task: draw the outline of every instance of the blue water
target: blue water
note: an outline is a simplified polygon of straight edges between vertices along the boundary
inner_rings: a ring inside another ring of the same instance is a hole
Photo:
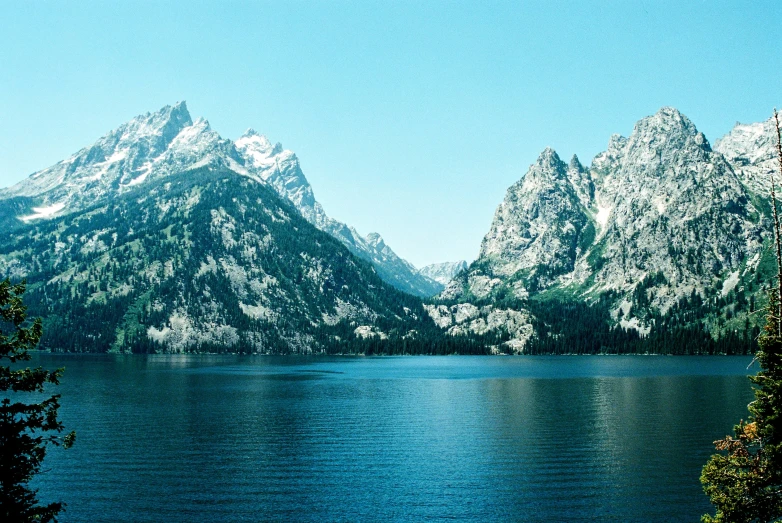
[[[50,367],[65,366],[61,415],[68,428],[78,431],[77,443],[71,450],[52,449],[35,484],[44,500],[64,500],[68,505],[61,522],[106,521],[116,522],[323,521],[696,521],[710,507],[697,478],[712,449],[711,442],[725,435],[744,416],[752,395],[747,376],[748,357],[493,357],[295,358],[215,356],[71,356],[36,354],[34,363]]]

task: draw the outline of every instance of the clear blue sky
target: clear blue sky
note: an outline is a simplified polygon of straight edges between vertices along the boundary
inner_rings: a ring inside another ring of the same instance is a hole
[[[7,186],[64,158],[133,116],[185,99],[194,118],[203,115],[222,136],[234,139],[250,126],[296,152],[317,196],[329,214],[354,226],[361,232],[379,231],[399,254],[417,265],[473,257],[508,186],[521,177],[543,148],[553,146],[565,160],[575,153],[586,163],[604,148],[611,133],[629,134],[635,121],[667,104],[681,109],[713,141],[739,122],[767,119],[773,106],[782,104],[781,1],[523,1],[209,2],[55,2],[11,0],[0,3],[0,186]]]

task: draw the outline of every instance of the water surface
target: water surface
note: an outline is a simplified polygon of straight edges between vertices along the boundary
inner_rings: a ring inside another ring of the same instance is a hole
[[[45,500],[65,500],[69,506],[60,521],[156,522],[161,521],[481,521],[695,521],[710,508],[698,481],[701,468],[712,451],[711,441],[727,434],[745,413],[753,394],[746,376],[749,357],[622,357],[618,356],[488,357],[295,358],[210,356],[73,356],[37,354],[33,363],[67,368],[62,386],[62,419],[79,434],[75,448],[51,450],[37,484]]]

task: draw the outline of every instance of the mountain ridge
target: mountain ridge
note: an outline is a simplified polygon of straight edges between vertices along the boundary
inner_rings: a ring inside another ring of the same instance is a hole
[[[28,212],[11,217],[0,213],[0,223],[12,228],[19,218],[24,222],[55,217],[82,209],[96,201],[121,194],[148,181],[204,166],[229,169],[239,174],[255,178],[270,185],[282,196],[290,201],[308,221],[342,241],[353,253],[373,264],[382,278],[403,291],[420,296],[434,295],[442,289],[442,285],[422,275],[408,262],[400,257],[388,246],[378,250],[354,228],[328,217],[316,199],[294,152],[285,149],[278,143],[274,145],[263,135],[251,129],[235,141],[224,139],[202,117],[193,121],[184,100],[151,113],[140,115],[106,134],[90,146],[81,149],[66,159],[33,174],[13,186],[0,190],[0,199],[15,199],[17,206],[26,207]]]
[[[444,305],[486,307],[515,300],[514,310],[533,310],[547,294],[575,302],[602,303],[608,323],[646,337],[681,307],[694,307],[698,300],[711,300],[715,305],[696,321],[716,338],[737,326],[736,316],[746,319],[748,310],[735,310],[715,302],[734,291],[756,297],[760,286],[753,277],[764,255],[766,208],[763,195],[754,193],[730,163],[680,111],[665,106],[656,113],[638,121],[629,137],[612,135],[605,151],[596,155],[588,169],[575,157],[566,165],[552,148],[545,148],[523,177],[509,188],[482,242],[479,258],[449,284],[438,297]],[[756,156],[766,163],[770,156],[765,152]]]
[[[204,119],[192,120],[183,103],[135,118],[64,160],[1,192],[0,225],[15,224],[9,239],[0,243],[0,271],[15,278],[31,277],[33,295],[44,302],[54,337],[64,341],[69,304],[95,332],[79,342],[96,350],[211,350],[226,346],[257,352],[374,351],[426,352],[429,343],[439,352],[547,353],[644,352],[751,352],[759,324],[753,312],[764,302],[764,283],[773,271],[768,232],[770,206],[763,183],[774,170],[775,150],[770,121],[739,125],[713,145],[683,113],[668,106],[638,121],[629,136],[611,135],[606,148],[586,167],[575,154],[566,162],[554,149],[546,147],[521,178],[507,189],[474,261],[436,264],[418,269],[398,257],[377,232],[361,236],[354,228],[330,218],[318,203],[295,154],[250,128],[236,142],[219,137]],[[387,283],[423,296],[422,280],[443,290],[424,303],[384,289]]]

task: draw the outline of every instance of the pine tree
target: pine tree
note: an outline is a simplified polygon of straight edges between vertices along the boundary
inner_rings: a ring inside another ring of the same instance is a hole
[[[0,390],[4,394],[0,406],[0,520],[11,522],[41,522],[56,521],[56,516],[64,507],[63,503],[57,502],[46,505],[39,504],[36,490],[31,489],[28,485],[33,476],[39,472],[49,444],[70,447],[75,439],[73,431],[64,437],[59,435],[63,430],[63,425],[58,419],[59,395],[55,394],[39,402],[28,402],[32,394],[43,393],[46,384],[57,385],[64,369],[49,371],[40,368],[19,368],[15,363],[30,360],[29,349],[34,348],[40,339],[42,332],[41,320],[37,319],[30,325],[26,320],[26,308],[21,301],[26,288],[24,281],[13,286],[7,278],[0,283],[0,360],[7,359],[10,364],[0,366]]]
[[[749,378],[756,386],[755,399],[748,407],[750,415],[748,422],[742,421],[734,427],[734,437],[728,436],[715,442],[716,449],[725,453],[713,455],[704,467],[701,477],[704,490],[716,508],[716,515],[703,515],[702,521],[706,523],[717,522],[770,522],[782,519],[782,299],[782,244],[773,176],[771,185],[774,237],[778,266],[777,287],[770,292],[765,328],[759,338],[759,349],[756,356],[761,368],[757,374]],[[775,109],[774,113],[777,133],[777,145],[780,173],[782,178],[782,139],[778,114]]]

